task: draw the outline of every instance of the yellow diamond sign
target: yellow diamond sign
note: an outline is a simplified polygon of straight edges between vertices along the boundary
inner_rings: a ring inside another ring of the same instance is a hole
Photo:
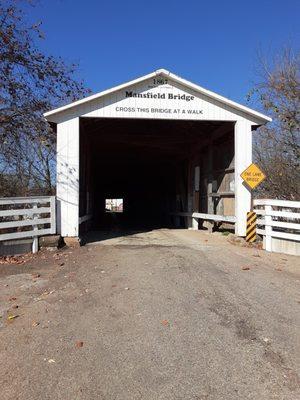
[[[255,189],[266,177],[265,175],[256,164],[252,163],[247,169],[245,169],[241,175],[242,178],[247,184],[251,189]]]

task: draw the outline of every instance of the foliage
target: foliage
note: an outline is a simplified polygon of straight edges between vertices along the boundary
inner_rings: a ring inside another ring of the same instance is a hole
[[[289,49],[284,49],[271,65],[263,61],[260,62],[260,80],[252,93],[256,94],[266,113],[272,117],[273,122],[266,125],[260,128],[255,136],[254,151],[254,157],[267,176],[266,181],[258,188],[259,196],[292,200],[300,199],[300,100],[300,81],[299,76],[300,54],[295,54]]]
[[[8,190],[2,185],[7,181],[7,177],[14,177],[13,181],[8,178],[8,182],[16,182],[15,195],[24,195],[29,194],[33,191],[47,194],[53,192],[55,144],[55,135],[48,123],[43,118],[43,112],[62,104],[70,102],[82,97],[88,93],[81,81],[75,80],[76,64],[67,65],[62,59],[47,55],[38,49],[36,43],[44,37],[40,29],[41,22],[29,26],[26,21],[26,16],[20,4],[34,6],[30,1],[6,0],[0,0],[0,179],[0,196]]]

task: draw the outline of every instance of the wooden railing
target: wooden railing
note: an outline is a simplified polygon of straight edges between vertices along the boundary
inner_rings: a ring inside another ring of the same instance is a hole
[[[0,198],[0,241],[28,238],[33,238],[33,242],[32,249],[33,253],[38,252],[38,236],[52,234],[56,234],[56,217],[55,196],[40,196],[38,197],[24,197]]]
[[[175,213],[171,213],[175,216],[185,217],[189,217],[195,219],[199,219],[212,221],[217,222],[227,222],[234,223],[236,220],[235,216],[226,216],[220,215],[210,214],[195,212],[179,212]]]
[[[268,251],[272,251],[272,238],[277,238],[284,239],[296,242],[300,242],[300,201],[273,200],[271,199],[258,199],[254,201],[254,207],[253,211],[259,216],[262,216],[257,221],[257,225],[261,227],[257,231],[258,234],[265,236],[265,249]]]
[[[221,223],[219,222],[235,223],[236,221],[236,217],[234,216],[226,216],[220,215],[210,214],[195,212],[175,212],[170,214],[175,217],[186,217],[187,219],[187,224],[191,230],[192,229],[197,230],[199,225],[199,220],[212,222],[211,223],[211,227],[209,229],[210,232],[212,232],[216,224]]]

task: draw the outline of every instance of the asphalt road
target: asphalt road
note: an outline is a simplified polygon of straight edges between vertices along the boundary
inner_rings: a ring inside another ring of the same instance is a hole
[[[0,396],[2,400],[75,400],[80,399],[127,400],[247,400],[300,400],[300,316],[300,266],[296,257],[272,254],[259,250],[239,247],[229,244],[224,237],[197,232],[161,230],[119,237],[73,250],[65,249],[54,253],[40,252],[38,256],[21,265],[0,265]],[[8,315],[18,315],[9,321]]]

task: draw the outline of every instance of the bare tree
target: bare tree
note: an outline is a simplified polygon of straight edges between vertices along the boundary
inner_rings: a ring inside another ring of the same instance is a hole
[[[76,65],[66,65],[62,59],[47,55],[39,50],[35,43],[44,38],[40,28],[41,23],[31,25],[27,23],[25,15],[20,4],[33,5],[32,1],[0,0],[0,179],[0,195],[4,195],[7,191],[11,193],[13,189],[2,186],[14,183],[15,194],[23,195],[33,193],[49,193],[53,192],[54,176],[55,134],[43,117],[43,112],[54,107],[80,98],[88,93],[82,82],[75,79]]]
[[[300,53],[294,54],[291,49],[284,49],[277,57],[271,65],[262,60],[260,62],[260,80],[256,85],[252,93],[260,103],[267,114],[273,118],[273,122],[260,128],[255,135],[254,150],[254,157],[267,176],[266,180],[259,188],[257,194],[266,197],[294,200],[300,198],[300,89],[299,69],[300,61]]]

